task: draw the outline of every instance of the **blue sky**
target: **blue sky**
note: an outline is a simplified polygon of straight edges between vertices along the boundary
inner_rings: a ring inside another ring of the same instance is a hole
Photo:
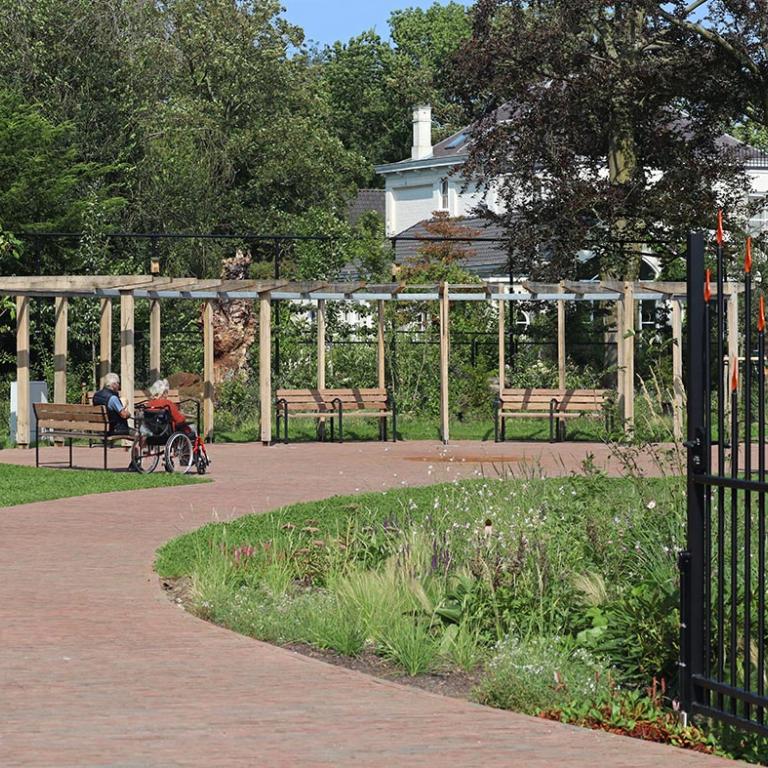
[[[426,8],[433,4],[433,0],[283,0],[283,4],[286,8],[286,18],[304,29],[307,41],[312,40],[321,44],[332,43],[338,40],[344,41],[372,27],[382,36],[386,38],[388,31],[387,20],[391,11],[408,7],[417,7]]]

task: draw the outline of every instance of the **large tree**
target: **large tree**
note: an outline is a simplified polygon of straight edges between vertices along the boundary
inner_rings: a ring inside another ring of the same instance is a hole
[[[730,82],[717,95],[731,104],[736,112],[746,123],[753,122],[764,129],[768,127],[768,0],[694,0],[689,3],[676,0],[659,6],[659,13],[667,23],[690,36],[694,44],[698,43],[696,54],[698,59],[716,60],[721,69],[720,74],[730,78]]]
[[[598,255],[599,264],[590,267],[606,275],[636,278],[640,264],[640,243],[681,242],[688,227],[709,224],[718,206],[735,211],[743,203],[747,183],[737,153],[719,140],[733,118],[728,104],[713,97],[718,76],[711,59],[694,58],[687,36],[667,20],[652,0],[573,0],[567,3],[560,0],[480,0],[475,11],[473,38],[464,48],[456,67],[458,86],[480,116],[465,173],[497,187],[507,211],[500,217],[512,234],[521,269],[558,278],[577,273],[580,262],[576,255],[589,251]]]
[[[324,50],[319,57],[319,65],[330,106],[332,124],[346,146],[362,154],[369,163],[361,183],[380,183],[373,171],[373,164],[400,160],[409,154],[411,141],[410,109],[418,102],[432,103],[436,138],[442,138],[466,124],[468,116],[464,107],[453,95],[449,77],[454,54],[471,34],[470,17],[465,6],[454,1],[443,5],[436,2],[426,9],[408,8],[392,12],[389,21],[391,44],[371,30],[344,42],[338,42]]]

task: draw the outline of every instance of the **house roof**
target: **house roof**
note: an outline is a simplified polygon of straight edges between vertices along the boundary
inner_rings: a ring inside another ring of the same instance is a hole
[[[503,277],[508,276],[508,261],[507,238],[502,227],[481,218],[452,219],[452,223],[466,228],[476,233],[466,241],[460,241],[456,243],[468,251],[468,256],[459,262],[462,267],[472,274],[482,278]],[[395,253],[395,263],[401,266],[420,259],[419,250],[432,238],[437,237],[428,231],[429,219],[416,224],[400,233],[392,239]]]
[[[362,188],[357,191],[356,197],[349,201],[347,211],[347,220],[351,225],[355,225],[362,215],[371,211],[376,211],[383,219],[386,215],[385,190],[381,189]]]
[[[475,123],[462,128],[433,146],[431,157],[418,160],[406,159],[396,162],[375,167],[377,173],[383,174],[436,166],[460,164],[467,159],[472,139],[472,133]],[[750,145],[729,134],[723,134],[718,141],[723,147],[735,149],[743,159],[747,170],[768,170],[768,151]],[[495,117],[502,121],[512,113],[512,107],[506,104],[496,110]]]

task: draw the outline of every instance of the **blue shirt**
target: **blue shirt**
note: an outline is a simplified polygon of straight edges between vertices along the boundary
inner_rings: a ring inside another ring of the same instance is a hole
[[[116,395],[112,395],[109,399],[107,406],[108,410],[118,412],[122,411],[124,406],[121,402],[120,398]]]

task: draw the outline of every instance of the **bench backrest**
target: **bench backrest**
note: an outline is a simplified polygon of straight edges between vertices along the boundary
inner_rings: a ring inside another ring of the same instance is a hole
[[[558,400],[557,410],[561,412],[569,411],[574,412],[602,411],[610,399],[611,392],[607,390],[573,389],[537,389],[533,388],[521,389],[503,389],[500,398],[504,410],[540,412],[549,412],[552,399]]]
[[[289,410],[314,410],[331,412],[335,410],[334,400],[340,400],[344,411],[355,410],[386,410],[388,402],[387,390],[383,388],[365,388],[327,389],[314,389],[296,390],[278,389],[276,393],[277,400],[286,400]]]
[[[109,425],[106,410],[103,406],[76,404],[48,403],[33,403],[38,430],[48,429],[87,433],[103,434],[108,431]]]
[[[134,403],[137,404],[145,402],[148,400],[153,399],[148,389],[138,389],[134,391]],[[165,397],[178,405],[180,401],[180,395],[178,390],[170,390]],[[87,391],[85,394],[85,400],[86,404],[91,404],[95,391]]]

